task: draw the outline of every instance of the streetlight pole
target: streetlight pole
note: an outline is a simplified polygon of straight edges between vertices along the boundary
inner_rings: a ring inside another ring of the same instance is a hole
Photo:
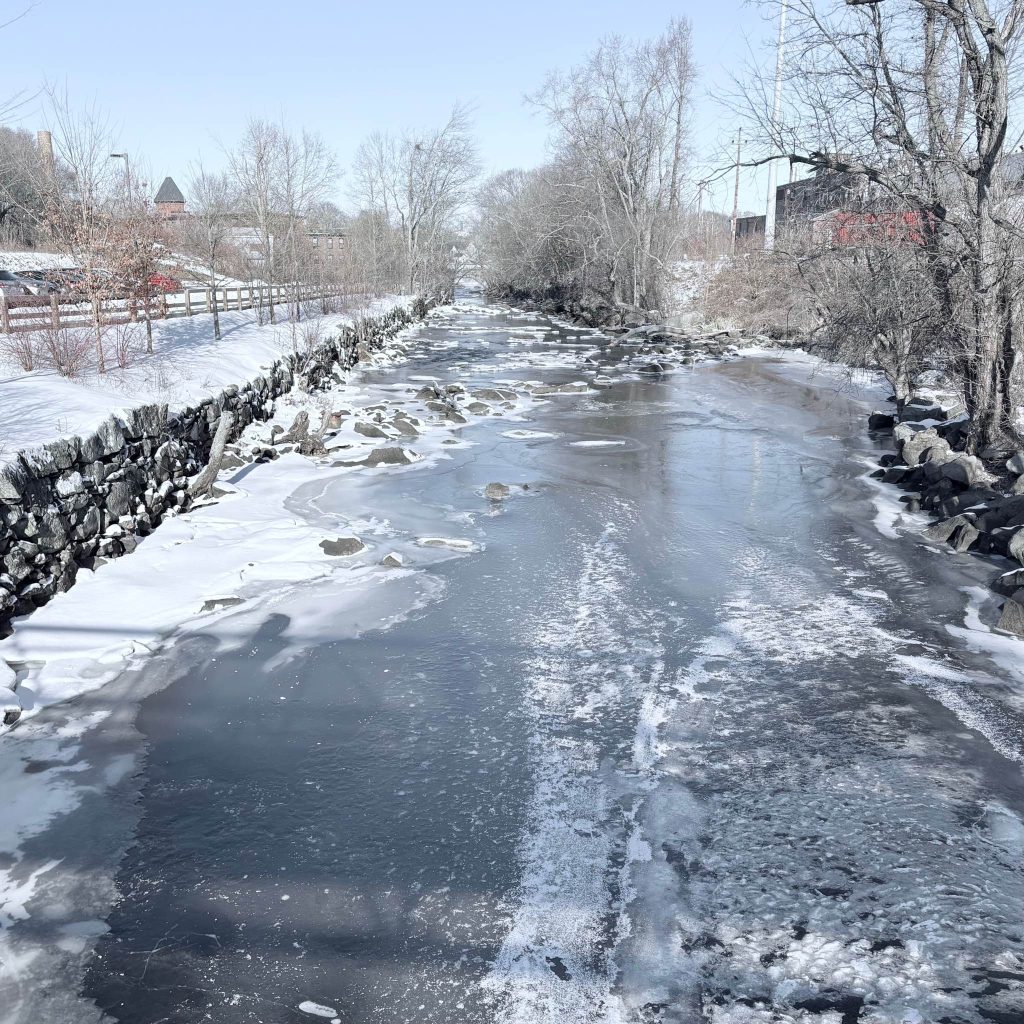
[[[130,172],[129,155],[126,153],[110,153],[110,159],[120,159],[124,161],[127,198],[129,206],[131,205],[132,197],[131,177]]]
[[[778,132],[781,118],[782,94],[782,80],[784,65],[785,33],[788,8],[788,0],[782,0],[780,17],[772,125],[772,132]],[[769,177],[765,229],[765,249],[770,250],[774,248],[776,232],[776,197],[777,169],[774,157],[769,163]]]

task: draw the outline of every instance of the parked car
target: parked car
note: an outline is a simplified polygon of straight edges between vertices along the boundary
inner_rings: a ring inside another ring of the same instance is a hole
[[[81,301],[85,296],[86,292],[84,275],[80,271],[62,268],[49,273],[48,277],[57,287],[61,296],[72,301]]]
[[[61,289],[60,285],[53,280],[52,275],[39,271],[24,271],[18,275],[32,294],[43,296],[47,296],[53,293],[59,293]]]
[[[8,300],[14,299],[14,300],[30,298],[33,294],[28,287],[26,282],[16,275],[8,271],[0,270],[0,290]]]
[[[181,281],[163,273],[158,272],[151,275],[148,280],[150,288],[157,292],[168,294],[175,294],[183,291],[183,285]]]

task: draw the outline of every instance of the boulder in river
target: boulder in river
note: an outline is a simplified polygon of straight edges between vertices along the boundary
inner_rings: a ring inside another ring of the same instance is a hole
[[[393,426],[404,436],[415,437],[419,435],[419,431],[415,425],[407,418],[403,416],[396,416],[392,422]]]
[[[950,448],[947,442],[933,429],[928,429],[921,431],[916,431],[902,441],[901,455],[908,466],[917,466],[922,462],[927,461],[930,453],[941,454],[945,455],[950,453]]]
[[[515,401],[517,397],[516,392],[512,390],[499,388],[484,388],[471,392],[473,398],[482,401],[498,402],[505,401]]]
[[[396,552],[390,552],[381,560],[381,565],[390,568],[401,568],[405,566],[405,560],[403,556]]]
[[[930,540],[940,543],[948,542],[958,530],[967,525],[974,526],[975,516],[969,513],[964,513],[952,517],[929,526],[924,532],[924,536]]]
[[[585,382],[574,382],[557,385],[542,385],[533,388],[533,395],[540,396],[558,394],[573,394],[584,393],[589,390],[589,385]]]
[[[1020,588],[1008,598],[1004,604],[1001,616],[996,628],[1024,637],[1024,588]]]
[[[943,462],[941,470],[942,476],[955,482],[974,488],[983,485],[995,483],[995,479],[986,469],[980,459],[975,456],[961,455]]]
[[[1024,565],[1024,525],[1017,528],[1007,543],[1007,551],[1010,557]]]
[[[354,555],[364,550],[366,546],[358,537],[351,536],[347,537],[340,537],[334,540],[322,540],[319,546],[327,555],[339,557]]]
[[[875,410],[869,415],[868,422],[868,428],[873,430],[888,429],[892,428],[895,424],[895,417],[891,414]]]
[[[18,721],[22,713],[22,706],[19,698],[15,691],[5,686],[0,686],[0,713],[4,725],[11,725]]]
[[[386,439],[388,436],[385,431],[375,424],[360,421],[354,424],[354,431],[363,436],[376,439]]]
[[[499,482],[492,482],[487,485],[484,491],[485,498],[495,501],[503,500],[509,496],[511,492],[509,486]]]
[[[364,461],[364,465],[372,467],[383,465],[405,465],[417,461],[418,455],[409,449],[394,446],[375,449],[371,451]]]

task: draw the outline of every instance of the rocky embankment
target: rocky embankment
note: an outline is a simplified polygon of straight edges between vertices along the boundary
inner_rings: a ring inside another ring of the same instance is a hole
[[[238,438],[251,423],[272,417],[277,399],[298,384],[312,390],[327,388],[341,381],[343,374],[394,338],[403,327],[426,314],[426,306],[419,302],[411,309],[398,308],[380,317],[366,319],[307,353],[286,354],[254,380],[227,389],[204,402],[175,411],[164,405],[145,405],[109,417],[93,435],[60,439],[35,450],[22,452],[0,467],[0,635],[7,633],[11,618],[26,614],[72,586],[79,571],[134,550],[140,537],[152,531],[166,515],[183,511],[192,503],[191,478],[207,463],[222,416],[231,424],[227,440]]]
[[[925,531],[926,538],[947,545],[955,551],[1007,558],[1017,564],[997,574],[991,586],[1005,598],[998,628],[1024,637],[1024,510],[1024,452],[990,449],[982,457],[966,454],[967,420],[962,405],[925,395],[907,403],[899,417],[876,411],[868,422],[874,430],[891,430],[897,450],[882,456],[876,478],[905,490],[899,499],[911,511],[925,511],[939,519]]]

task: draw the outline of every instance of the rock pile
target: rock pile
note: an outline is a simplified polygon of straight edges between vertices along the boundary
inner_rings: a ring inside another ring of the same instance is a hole
[[[1004,556],[1024,566],[1024,453],[986,452],[984,459],[964,453],[967,421],[960,408],[920,401],[903,407],[912,416],[892,427],[897,452],[884,455],[874,476],[907,491],[900,499],[911,511],[923,510],[940,518],[924,532],[927,539],[947,544],[955,551]],[[1024,636],[1024,568],[1002,573],[992,584],[996,590],[1007,597],[998,627]],[[881,413],[873,414],[869,423],[877,429],[884,427]],[[918,413],[926,410],[929,415],[915,418]]]

